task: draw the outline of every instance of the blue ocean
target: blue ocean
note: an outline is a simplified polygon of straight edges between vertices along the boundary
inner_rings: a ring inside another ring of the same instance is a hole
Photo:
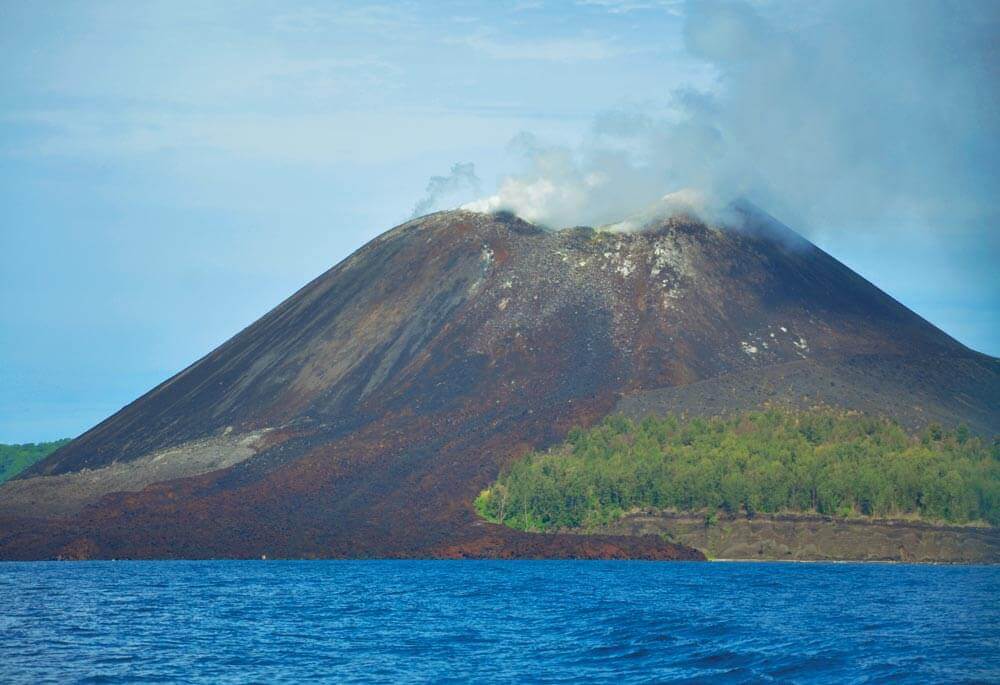
[[[1000,568],[853,564],[576,562],[572,561],[210,561],[170,562],[0,563],[0,680],[7,682],[234,682],[565,682],[583,680],[597,682],[1000,682]]]

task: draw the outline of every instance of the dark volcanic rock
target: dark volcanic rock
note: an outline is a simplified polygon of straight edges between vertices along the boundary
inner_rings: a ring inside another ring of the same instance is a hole
[[[651,538],[590,538],[530,535],[478,522],[470,502],[511,458],[561,439],[572,425],[592,422],[613,410],[622,397],[737,375],[745,385],[779,365],[805,363],[834,368],[848,358],[876,359],[879,369],[959,368],[982,382],[951,388],[938,399],[948,416],[969,420],[983,430],[997,430],[999,410],[982,398],[996,394],[999,361],[968,350],[818,249],[762,214],[748,210],[743,227],[724,231],[684,217],[669,218],[638,233],[603,233],[581,228],[548,233],[509,215],[493,216],[457,211],[431,215],[390,230],[308,285],[223,345],[0,489],[0,558],[73,556],[142,557],[546,556],[688,558],[695,552]]]
[[[793,514],[742,516],[721,516],[709,525],[704,516],[650,510],[633,512],[601,528],[603,532],[624,535],[656,535],[703,550],[713,558],[734,559],[817,561],[845,560],[926,563],[1000,564],[1000,529],[989,527],[933,525],[926,522],[906,520],[848,519],[816,515]]]

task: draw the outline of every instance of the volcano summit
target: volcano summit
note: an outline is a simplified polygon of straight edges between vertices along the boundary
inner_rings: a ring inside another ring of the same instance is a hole
[[[592,423],[613,411],[715,414],[776,402],[797,406],[821,404],[890,414],[906,424],[963,422],[983,434],[1000,430],[1000,361],[969,350],[764,213],[742,204],[733,228],[719,228],[684,215],[658,220],[639,232],[615,233],[580,227],[548,232],[510,215],[452,211],[414,219],[376,238],[212,352],[0,488],[0,558],[313,557],[603,557],[700,558],[699,552],[657,538],[530,534],[478,520],[471,503],[503,466],[527,451],[559,442],[573,425]]]

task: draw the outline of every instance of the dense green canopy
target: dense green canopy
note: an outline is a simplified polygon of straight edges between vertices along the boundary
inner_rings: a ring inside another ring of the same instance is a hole
[[[0,483],[11,478],[47,456],[60,447],[68,443],[70,438],[50,442],[18,444],[0,444]]]
[[[947,431],[934,424],[915,437],[890,420],[825,409],[803,412],[772,410],[714,419],[647,418],[638,424],[617,415],[588,430],[572,429],[565,444],[546,453],[533,453],[517,461],[475,500],[478,511],[487,519],[527,531],[563,527],[587,527],[607,522],[636,507],[650,507],[686,511],[768,513],[788,511],[883,517],[904,516],[959,523],[981,520],[1000,525],[1000,443],[971,436],[965,427]]]

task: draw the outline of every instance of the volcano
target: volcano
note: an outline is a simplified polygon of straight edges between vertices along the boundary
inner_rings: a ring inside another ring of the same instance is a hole
[[[448,211],[412,220],[376,238],[218,348],[0,488],[0,558],[529,557],[701,558],[699,552],[655,538],[531,534],[485,523],[473,511],[472,500],[513,458],[561,440],[573,425],[588,425],[613,412],[715,414],[771,403],[837,406],[889,414],[906,425],[965,423],[980,434],[1000,431],[1000,360],[967,349],[782,224],[748,204],[740,204],[726,228],[681,215],[650,222],[641,232],[609,232],[580,227],[549,232],[509,214]]]

